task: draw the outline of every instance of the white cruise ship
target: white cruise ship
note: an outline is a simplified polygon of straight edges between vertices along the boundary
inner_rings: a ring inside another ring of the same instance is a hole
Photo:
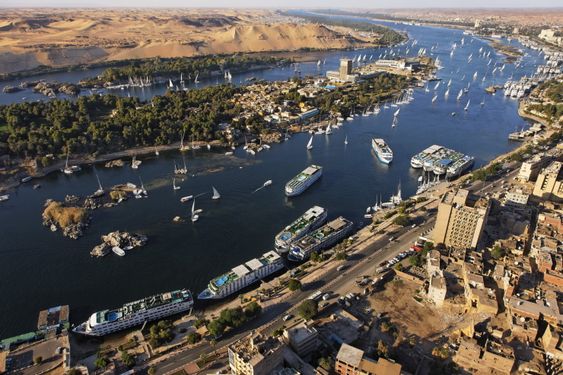
[[[191,292],[186,289],[182,289],[151,296],[128,303],[117,309],[100,311],[92,314],[88,320],[72,330],[76,333],[92,336],[102,336],[143,324],[143,323],[160,319],[176,314],[190,310],[193,306],[193,300]]]
[[[386,164],[390,164],[393,159],[393,152],[387,143],[383,139],[373,138],[372,141],[372,147],[377,157],[382,163]]]
[[[289,181],[285,186],[285,194],[289,197],[298,195],[302,193],[322,176],[322,167],[317,165],[311,165]]]
[[[230,271],[213,279],[209,282],[208,287],[198,295],[198,299],[217,299],[224,298],[282,269],[284,266],[283,258],[274,251],[269,251],[261,256],[260,258],[256,258],[234,268]]]
[[[341,216],[333,220],[299,240],[292,244],[288,259],[292,261],[299,262],[306,260],[310,257],[311,253],[329,248],[344,238],[352,230],[353,224],[352,222]]]
[[[299,239],[311,231],[323,224],[327,217],[327,210],[319,206],[315,206],[311,208],[276,235],[275,240],[275,249],[280,254],[284,254],[288,252],[291,243]]]

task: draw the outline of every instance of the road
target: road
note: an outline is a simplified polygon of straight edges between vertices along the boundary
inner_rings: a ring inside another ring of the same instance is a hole
[[[414,228],[408,227],[404,228],[394,233],[395,241],[389,242],[390,236],[385,235],[361,249],[350,254],[346,262],[347,268],[341,271],[335,270],[341,262],[330,262],[325,265],[326,270],[318,279],[303,284],[303,290],[294,292],[281,302],[265,308],[260,316],[240,329],[230,333],[221,339],[213,349],[207,342],[195,348],[182,350],[167,356],[158,363],[152,363],[156,369],[156,374],[166,374],[199,358],[201,354],[212,352],[228,345],[247,335],[251,330],[264,329],[271,331],[281,327],[284,323],[282,317],[287,314],[294,314],[299,303],[317,290],[339,292],[349,291],[357,276],[369,274],[373,274],[375,267],[381,262],[392,258],[401,252],[407,250],[414,241],[423,233],[431,229],[434,223],[434,217]]]

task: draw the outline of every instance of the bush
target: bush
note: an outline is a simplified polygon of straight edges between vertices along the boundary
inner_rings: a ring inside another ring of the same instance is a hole
[[[288,283],[288,289],[291,291],[301,290],[302,289],[302,285],[300,281],[296,279],[290,279]]]
[[[188,344],[193,345],[201,341],[201,335],[198,333],[196,332],[192,332],[187,335],[186,340]]]
[[[314,317],[318,312],[318,305],[317,301],[311,299],[307,299],[300,304],[298,308],[298,312],[299,316],[306,320],[308,320]]]
[[[313,262],[317,263],[322,261],[322,257],[316,252],[312,252],[310,256],[310,260]]]
[[[273,337],[277,337],[282,335],[284,330],[283,328],[279,328],[275,330],[274,330],[272,334]]]
[[[35,357],[33,361],[35,365],[36,364],[37,365],[42,363],[43,359],[41,356],[36,356],[38,357]]]

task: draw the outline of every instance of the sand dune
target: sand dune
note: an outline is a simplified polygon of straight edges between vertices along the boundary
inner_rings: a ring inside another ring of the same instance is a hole
[[[39,65],[59,66],[135,58],[192,56],[205,54],[291,50],[306,48],[343,48],[370,45],[372,41],[366,40],[352,31],[299,22],[271,11],[246,10],[142,10],[128,9],[121,10],[7,10],[0,14],[0,73],[31,69]]]

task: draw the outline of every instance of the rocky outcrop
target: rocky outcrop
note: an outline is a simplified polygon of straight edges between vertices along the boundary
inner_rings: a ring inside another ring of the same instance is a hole
[[[105,165],[106,168],[121,167],[125,166],[123,160],[119,159],[115,159],[117,160],[112,160],[107,162]]]
[[[128,251],[138,247],[144,246],[148,240],[147,236],[139,234],[131,234],[127,232],[115,231],[102,236],[101,235],[102,243],[94,247],[90,254],[95,257],[102,257],[106,255],[110,252],[112,248],[117,247],[125,251]]]
[[[66,198],[65,203],[55,201],[50,199],[46,201],[44,211],[42,215],[43,225],[50,227],[53,231],[60,228],[62,231],[63,235],[72,239],[77,239],[82,235],[84,230],[88,225],[89,217],[85,208],[73,205],[73,203],[68,203]],[[74,197],[70,196],[68,200],[70,202],[75,202]]]

